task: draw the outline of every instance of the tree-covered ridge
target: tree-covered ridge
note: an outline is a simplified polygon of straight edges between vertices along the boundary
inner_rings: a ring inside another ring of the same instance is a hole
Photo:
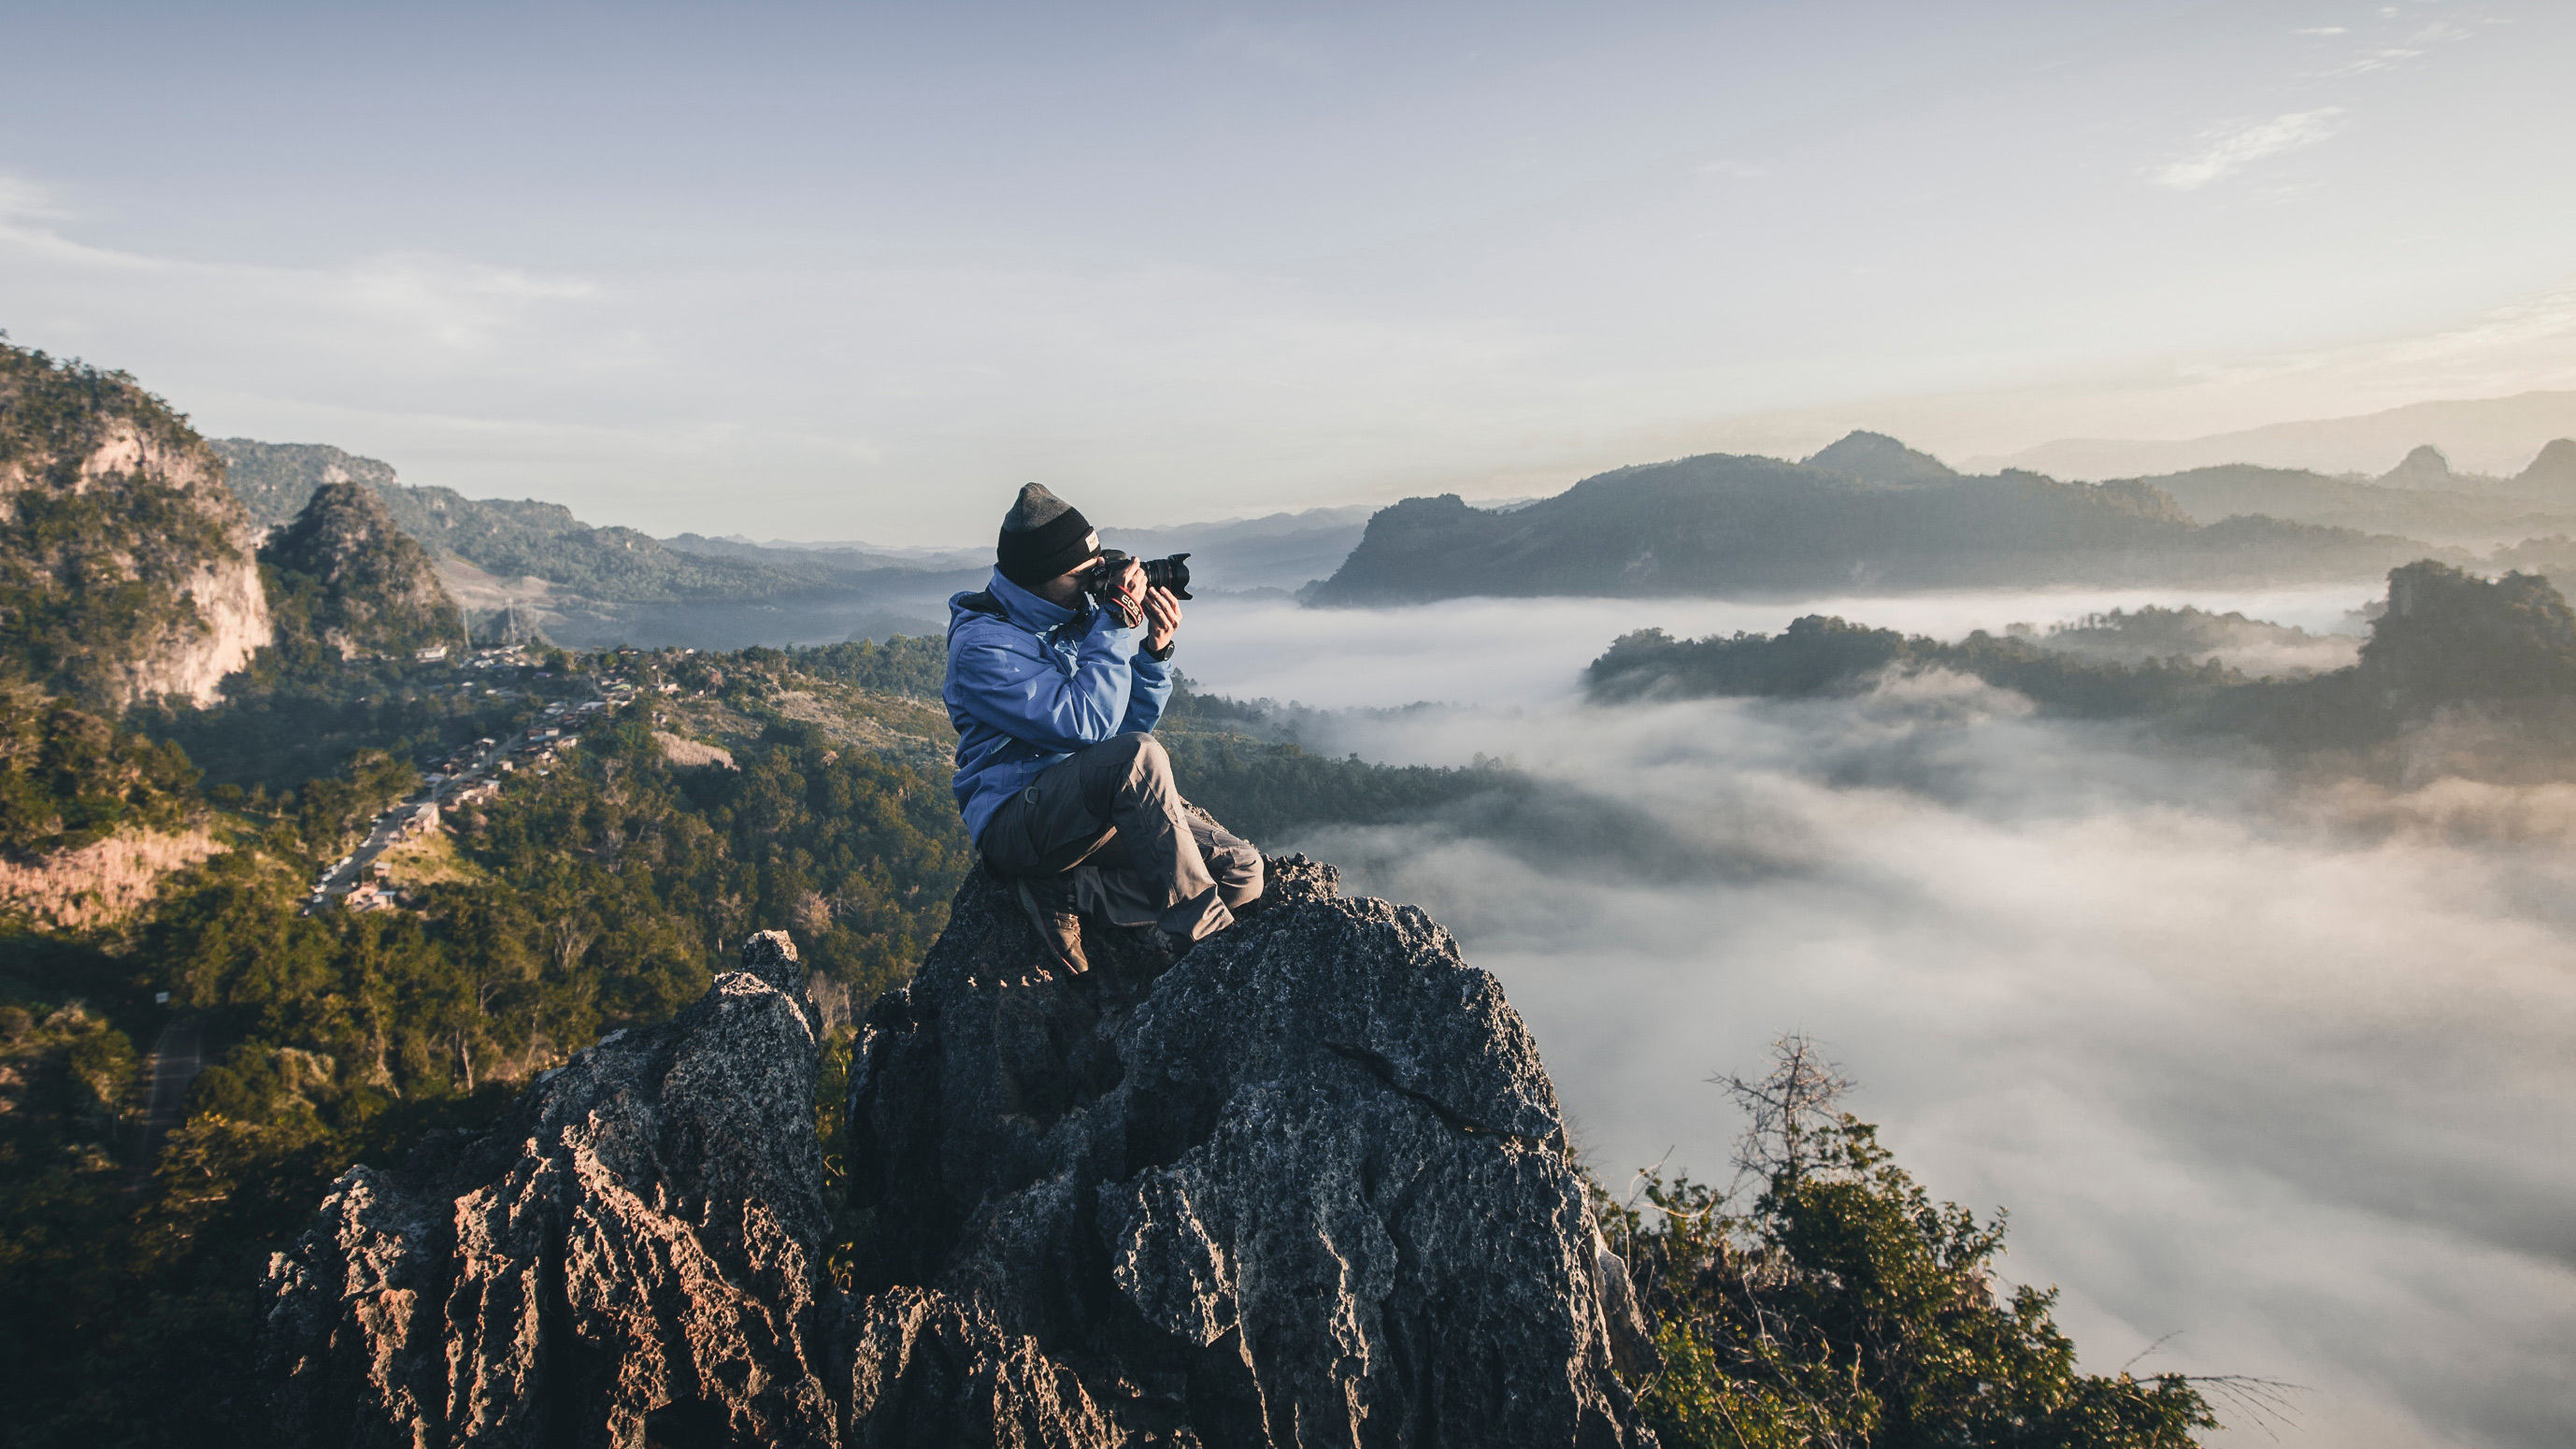
[[[202,647],[212,624],[196,596],[231,570],[248,570],[246,520],[216,479],[218,467],[182,417],[127,376],[0,343],[0,672],[96,707],[116,707],[166,681],[173,659]]]
[[[2238,611],[2217,613],[2188,605],[2173,607],[2146,605],[2134,610],[2114,609],[2038,630],[2025,625],[2009,626],[2007,636],[2028,640],[2050,650],[2098,660],[2134,664],[2161,659],[2217,659],[2258,675],[2313,673],[2346,666],[2357,656],[2357,641],[2342,635],[2315,634],[2300,628],[2253,619]]]
[[[361,483],[328,482],[315,490],[299,515],[265,542],[260,550],[280,651],[326,651],[335,658],[389,655],[398,658],[431,648],[462,652],[467,646],[463,615],[439,581],[427,551],[396,528],[377,494]]]
[[[25,861],[86,846],[122,829],[177,827],[198,808],[198,774],[182,750],[121,730],[109,721],[20,684],[0,687],[0,852]]]
[[[876,691],[914,696],[927,700],[940,700],[945,678],[947,650],[945,640],[936,636],[900,636],[878,641],[861,640],[840,644],[784,651],[782,658],[799,672]]]
[[[7,345],[0,332],[0,470],[7,470],[13,489],[34,482],[61,489],[77,483],[82,464],[99,450],[118,421],[131,425],[147,443],[174,451],[198,442],[185,419],[161,399],[145,391],[130,374],[97,368],[74,359],[54,359],[44,352]]]
[[[1747,633],[1685,641],[1653,628],[1622,636],[1586,669],[1587,694],[1600,703],[1718,695],[1799,698],[1855,693],[1889,670],[1950,669],[2020,692],[2052,712],[2095,718],[2127,717],[2176,709],[2246,683],[2245,675],[2217,663],[2178,658],[2129,664],[2080,658],[2020,637],[1998,637],[1979,630],[1956,644],[1857,624],[1839,618],[1811,615],[1796,619],[1778,636]]]
[[[471,500],[449,488],[402,485],[390,465],[325,445],[262,443],[236,437],[211,445],[226,460],[230,485],[268,521],[282,524],[300,513],[317,490],[333,484],[354,484],[377,496],[400,532],[436,553],[450,554],[501,578],[536,576],[588,598],[620,603],[762,597],[811,587],[831,571],[793,572],[765,563],[676,551],[633,529],[588,526],[562,505],[529,500]]]
[[[2514,699],[2576,700],[2576,618],[2562,593],[2545,578],[2513,573],[2490,581],[2438,563],[2420,562],[2391,572],[2386,606],[2361,651],[2362,674],[2421,708],[2454,701]]]
[[[266,443],[244,438],[211,439],[209,445],[225,464],[227,485],[240,500],[256,527],[273,530],[289,524],[301,513],[314,492],[329,483],[356,482],[377,490],[397,485],[396,471],[388,464],[327,445]]]
[[[2405,743],[2437,719],[2450,725],[2445,768],[2474,776],[2561,776],[2576,758],[2576,613],[2547,579],[2515,573],[2489,580],[2432,559],[2391,570],[2388,598],[2353,666],[2303,677],[2255,678],[2216,660],[2177,656],[2131,663],[2059,652],[2028,636],[1998,638],[1980,631],[1955,644],[1815,615],[1799,618],[1779,635],[1738,634],[1680,641],[1657,629],[1624,635],[1586,668],[1586,696],[1599,703],[1716,696],[1799,698],[1859,693],[1890,673],[1939,668],[1970,675],[2026,696],[2044,712],[2082,718],[2139,720],[2179,731],[2235,735],[2297,755],[2349,752],[2348,764],[2368,772],[2409,768]]]

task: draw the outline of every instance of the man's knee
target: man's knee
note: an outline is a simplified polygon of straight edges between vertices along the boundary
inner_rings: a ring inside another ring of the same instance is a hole
[[[1168,779],[1172,773],[1169,757],[1161,742],[1150,732],[1127,732],[1112,737],[1095,748],[1120,765],[1131,780],[1153,777]]]
[[[1221,899],[1231,908],[1240,907],[1260,897],[1264,887],[1264,863],[1260,851],[1246,843],[1236,842],[1234,846],[1221,850],[1209,858],[1211,873],[1219,883]]]

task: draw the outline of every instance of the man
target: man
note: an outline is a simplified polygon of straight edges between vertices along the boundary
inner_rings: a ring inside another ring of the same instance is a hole
[[[1151,733],[1173,689],[1169,664],[1182,611],[1170,590],[1146,587],[1141,566],[1129,560],[1105,603],[1092,602],[1081,576],[1101,558],[1098,537],[1081,513],[1037,483],[1024,485],[1000,532],[996,569],[984,591],[953,596],[944,700],[959,735],[953,790],[988,872],[1016,882],[1020,898],[1060,970],[1085,972],[1079,916],[1088,912],[1120,925],[1157,928],[1176,952],[1233,923],[1232,910],[1260,896],[1261,853],[1180,797],[1167,754]]]

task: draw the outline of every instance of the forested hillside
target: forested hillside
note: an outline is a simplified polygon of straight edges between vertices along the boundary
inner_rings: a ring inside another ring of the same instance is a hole
[[[427,552],[396,528],[377,494],[362,484],[338,481],[315,490],[298,516],[263,543],[260,553],[281,651],[324,651],[336,658],[412,655],[424,650],[464,651],[469,646],[464,615],[440,583]]]

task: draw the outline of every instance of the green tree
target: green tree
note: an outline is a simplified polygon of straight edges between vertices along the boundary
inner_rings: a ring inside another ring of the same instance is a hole
[[[1661,1366],[1641,1396],[1650,1424],[1673,1449],[1963,1449],[1967,1446],[2027,1446],[2031,1449],[2185,1449],[2217,1422],[2196,1382],[2183,1376],[2079,1373],[2074,1346],[2051,1319],[2056,1292],[2024,1285],[1998,1297],[1992,1266],[2004,1243],[2004,1223],[1934,1199],[1877,1144],[1876,1129],[1835,1106],[1847,1083],[1803,1037],[1780,1042],[1772,1072],[1760,1081],[1725,1080],[1753,1120],[1738,1152],[1742,1174],[1760,1189],[1748,1211],[1733,1211],[1734,1195],[1684,1178],[1644,1174],[1641,1206],[1603,1203],[1653,1319]]]

